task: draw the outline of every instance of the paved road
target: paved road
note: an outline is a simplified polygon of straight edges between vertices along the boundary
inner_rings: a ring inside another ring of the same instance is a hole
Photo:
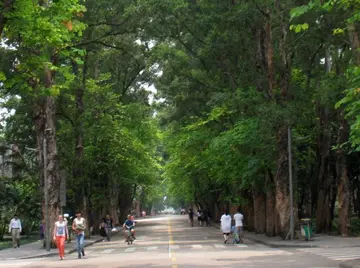
[[[137,239],[133,245],[127,245],[122,236],[115,236],[112,242],[102,242],[86,248],[87,258],[79,260],[75,253],[67,256],[63,262],[54,257],[41,259],[23,260],[11,260],[0,263],[0,267],[39,267],[71,267],[82,268],[105,267],[109,268],[126,267],[169,267],[173,268],[188,267],[261,267],[267,266],[278,267],[290,267],[294,268],[301,267],[338,267],[340,261],[329,258],[325,255],[318,256],[317,254],[298,249],[271,248],[245,239],[245,243],[240,245],[224,244],[219,230],[212,227],[189,227],[185,216],[162,216],[139,221],[137,229]]]

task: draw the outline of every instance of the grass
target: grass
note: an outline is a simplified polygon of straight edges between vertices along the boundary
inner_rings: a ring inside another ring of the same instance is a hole
[[[21,245],[22,245],[35,242],[39,240],[39,236],[31,236],[33,235],[29,236],[22,237],[20,241]],[[5,238],[4,240],[0,240],[0,250],[13,247],[11,238]]]

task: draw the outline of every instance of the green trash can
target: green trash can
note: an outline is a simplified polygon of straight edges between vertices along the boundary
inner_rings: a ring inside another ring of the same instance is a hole
[[[301,232],[306,241],[308,241],[310,240],[312,236],[312,232],[311,219],[301,219]]]

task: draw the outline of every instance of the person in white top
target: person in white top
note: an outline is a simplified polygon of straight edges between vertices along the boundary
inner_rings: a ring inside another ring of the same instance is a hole
[[[238,208],[237,213],[233,216],[235,223],[235,227],[239,237],[241,243],[243,243],[243,220],[244,218],[241,212],[240,208]]]
[[[221,228],[224,238],[224,243],[226,244],[230,234],[231,230],[231,220],[232,222],[231,216],[227,210],[222,216],[220,222],[221,220]]]
[[[15,248],[20,247],[20,234],[22,230],[22,227],[21,222],[17,215],[15,214],[13,219],[10,221],[9,228],[9,232],[12,236],[13,246]]]
[[[80,260],[82,256],[85,257],[84,248],[84,237],[85,233],[86,225],[85,219],[81,217],[81,212],[79,211],[77,212],[76,213],[76,217],[73,222],[72,226],[72,230],[75,232],[76,236],[77,246],[78,257]]]
[[[56,241],[57,247],[59,252],[60,260],[64,260],[65,240],[67,239],[68,235],[67,221],[65,221],[62,215],[59,215],[58,220],[55,224],[54,232],[53,237],[54,241]]]

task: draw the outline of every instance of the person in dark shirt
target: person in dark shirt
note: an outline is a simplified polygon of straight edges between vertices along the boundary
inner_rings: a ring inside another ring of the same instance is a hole
[[[189,209],[189,214],[188,212],[189,218],[189,222],[191,226],[192,227],[193,227],[193,223],[194,213],[192,209]]]
[[[135,223],[132,219],[131,221],[131,215],[128,215],[127,220],[124,222],[123,227],[125,230],[125,238],[126,236],[126,230],[130,230],[131,233],[134,239],[136,239],[135,236]]]
[[[113,228],[113,220],[111,218],[109,214],[108,213],[104,219],[105,229],[107,240],[108,241],[110,241],[111,237],[111,233]]]

